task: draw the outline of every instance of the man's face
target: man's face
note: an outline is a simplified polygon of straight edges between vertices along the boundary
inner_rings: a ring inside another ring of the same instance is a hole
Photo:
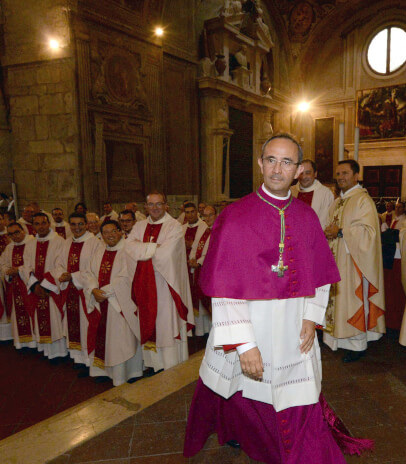
[[[162,195],[158,194],[152,194],[147,196],[146,209],[153,222],[160,220],[165,214],[166,208],[166,204]]]
[[[387,202],[386,205],[386,211],[389,213],[393,211],[394,207],[393,203],[391,202]]]
[[[135,223],[135,221],[130,214],[121,214],[120,217],[120,224],[124,232],[128,234],[130,233]]]
[[[40,217],[35,217],[33,221],[33,226],[36,232],[39,236],[39,237],[43,237],[47,236],[50,230],[50,224],[48,218],[44,216],[38,216]]]
[[[96,235],[99,233],[100,229],[100,221],[98,216],[94,215],[88,215],[87,218],[88,222],[87,223],[87,230],[95,235]]]
[[[33,210],[33,214],[36,214],[40,212],[40,206],[36,203],[32,204],[31,206]]]
[[[135,212],[138,210],[138,207],[136,202],[130,202],[125,205],[125,209],[131,210]]]
[[[338,186],[342,191],[344,193],[351,188],[355,186],[358,182],[358,173],[354,174],[351,168],[351,164],[344,163],[337,166],[336,173],[336,178]]]
[[[185,215],[186,219],[189,224],[193,224],[197,222],[198,218],[198,213],[195,207],[186,207],[185,210]]]
[[[202,216],[205,208],[206,206],[207,205],[203,202],[201,202],[200,204],[199,202],[198,209],[199,215]]]
[[[117,228],[114,224],[108,224],[103,227],[102,232],[102,237],[107,246],[114,247],[119,242],[122,237],[122,232],[119,230]]]
[[[107,203],[108,204],[104,204],[103,207],[104,212],[106,215],[111,213],[112,212],[112,208],[111,204]]]
[[[85,210],[83,206],[84,205],[79,205],[75,208],[75,212],[83,214],[85,214]]]
[[[8,227],[8,235],[13,242],[19,244],[17,243],[21,243],[24,240],[25,236],[25,235],[24,231],[20,229],[21,228],[15,225],[11,225],[13,226]]]
[[[82,236],[86,231],[87,227],[85,220],[82,218],[71,217],[69,221],[70,228],[74,237],[74,238],[78,238]]]
[[[57,209],[52,211],[52,216],[56,224],[57,223],[62,223],[64,218],[64,214],[62,210]]]
[[[32,223],[32,217],[34,213],[34,209],[30,206],[26,206],[23,210],[22,215],[23,219],[28,222],[31,223]]]
[[[312,164],[308,162],[305,162],[302,164],[303,168],[303,172],[300,174],[299,179],[300,185],[304,188],[306,188],[311,187],[314,182],[314,181],[317,176],[317,172],[314,171]]]
[[[3,231],[4,230],[6,225],[6,221],[3,215],[4,214],[0,214],[0,231]]]
[[[303,170],[303,166],[298,166],[294,163],[298,163],[298,149],[295,143],[288,139],[278,138],[273,140],[266,145],[263,157],[257,160],[264,178],[265,187],[275,196],[285,197],[288,193],[293,180],[299,177]],[[292,163],[288,168],[284,167],[281,162],[285,162]],[[272,166],[268,160],[276,160],[276,165]]]
[[[216,213],[214,209],[210,206],[206,206],[204,209],[202,216],[202,218],[206,223],[209,228],[212,228],[216,218]]]
[[[395,212],[397,216],[399,216],[403,214],[405,210],[403,203],[397,203],[395,206]]]

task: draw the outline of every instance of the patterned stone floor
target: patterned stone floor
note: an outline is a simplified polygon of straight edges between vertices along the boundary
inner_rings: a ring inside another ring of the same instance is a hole
[[[346,365],[341,362],[342,352],[333,353],[325,347],[322,348],[323,362],[323,391],[330,404],[354,435],[376,439],[376,448],[374,453],[361,457],[347,457],[347,463],[406,464],[406,349],[400,346],[395,338],[386,337],[370,345],[367,356],[357,363]],[[180,464],[184,463],[195,464],[246,464],[256,462],[250,459],[241,451],[219,446],[215,436],[211,437],[202,451],[195,458],[185,459],[182,455],[183,441],[187,415],[194,388],[195,382],[193,383],[69,452],[49,462],[55,464]]]

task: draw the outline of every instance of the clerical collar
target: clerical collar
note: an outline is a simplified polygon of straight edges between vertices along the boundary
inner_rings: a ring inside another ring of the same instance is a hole
[[[203,221],[199,218],[198,219],[194,224],[190,224],[188,223],[187,227],[190,228],[194,228],[199,226]]]
[[[150,216],[148,216],[148,220],[149,224],[156,225],[162,224],[170,219],[174,219],[166,212],[165,212],[164,216],[160,219],[157,221],[153,222]]]
[[[360,184],[358,182],[357,184],[348,190],[347,190],[344,194],[342,190],[340,193],[340,197],[342,198],[352,191],[358,188],[362,188]]]
[[[40,242],[44,242],[52,239],[58,234],[51,229],[48,234],[44,237],[39,237],[37,233],[36,237],[37,241]]]
[[[59,223],[58,223],[54,221],[55,227],[66,227],[68,224],[64,221],[63,221]]]
[[[33,224],[27,221],[22,217],[21,217],[18,222],[23,222],[23,224],[27,225],[31,225]]]
[[[289,199],[291,195],[291,191],[289,189],[287,196],[283,197],[277,196],[271,193],[265,186],[265,184],[262,184],[262,188],[266,194],[273,198],[274,199],[282,201],[285,200]]]
[[[33,239],[32,235],[26,234],[24,238],[21,242],[17,243],[13,242],[14,244],[14,246],[20,246],[24,245],[29,241]]]
[[[116,251],[120,250],[124,247],[125,243],[125,239],[122,237],[118,243],[115,246],[111,247],[106,244],[106,250],[111,251]]]
[[[298,184],[300,193],[301,192],[309,192],[313,191],[318,187],[319,181],[316,179],[314,179],[314,181],[311,186],[307,187],[302,187],[299,181],[299,183]]]
[[[4,235],[7,234],[7,229],[6,228],[2,231],[0,231],[0,235]]]
[[[72,237],[72,241],[76,243],[80,243],[85,241],[89,239],[94,235],[87,231],[84,234],[77,238],[76,239],[73,235]]]

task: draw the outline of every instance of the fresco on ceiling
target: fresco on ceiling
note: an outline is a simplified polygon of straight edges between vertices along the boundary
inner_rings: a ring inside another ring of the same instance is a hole
[[[304,43],[307,39],[313,27],[321,20],[342,3],[346,3],[350,0],[310,0],[306,1],[300,0],[283,0],[275,2],[281,13],[285,21],[289,36],[292,42]]]

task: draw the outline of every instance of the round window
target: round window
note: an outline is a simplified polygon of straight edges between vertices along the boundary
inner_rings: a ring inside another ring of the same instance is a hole
[[[403,28],[391,26],[389,26],[377,33],[372,39],[368,47],[367,54],[368,63],[372,70],[380,74],[391,74],[400,68],[406,61],[406,32]]]

